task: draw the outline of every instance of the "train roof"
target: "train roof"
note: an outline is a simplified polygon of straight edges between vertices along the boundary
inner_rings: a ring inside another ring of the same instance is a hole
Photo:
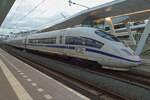
[[[44,32],[37,34],[33,34],[28,37],[31,38],[41,38],[47,36],[56,36],[61,34],[61,32],[65,32],[64,33],[67,31],[67,33],[75,34],[78,33],[83,33],[81,34],[87,33],[91,33],[96,30],[98,30],[98,29],[90,27],[73,27],[75,28],[70,28],[58,30],[46,32]]]

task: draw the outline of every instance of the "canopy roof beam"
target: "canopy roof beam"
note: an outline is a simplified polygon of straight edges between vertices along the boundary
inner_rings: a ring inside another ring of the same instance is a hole
[[[116,35],[115,28],[114,30],[114,25],[112,21],[112,18],[111,17],[107,17],[106,19],[105,17],[105,22],[109,25],[111,34],[114,35]]]
[[[148,23],[147,22],[146,26],[142,35],[141,36],[141,37],[137,45],[137,47],[135,53],[139,55],[141,54],[145,45],[147,39],[150,33],[150,18],[149,16]]]
[[[136,42],[133,36],[133,34],[130,27],[130,23],[129,22],[125,22],[125,23],[129,37],[130,41],[132,41],[132,44],[135,45],[136,45]]]

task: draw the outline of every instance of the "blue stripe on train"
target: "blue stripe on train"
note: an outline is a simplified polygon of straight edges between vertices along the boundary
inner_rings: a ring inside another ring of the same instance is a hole
[[[111,57],[123,60],[136,63],[141,63],[141,61],[136,61],[128,59],[121,57],[108,53],[98,50],[89,48],[86,48],[86,51],[95,53],[100,54]],[[28,44],[26,45],[39,46],[49,47],[56,48],[61,48],[70,49],[74,50],[76,48],[73,46],[59,45],[47,45],[33,44]]]
[[[36,44],[28,44],[26,45],[36,46],[49,47],[56,48],[60,48],[71,49],[75,49],[75,47],[73,46],[60,45],[48,45]]]
[[[101,51],[93,49],[87,48],[86,47],[86,51],[91,52],[92,52],[100,54],[111,57],[119,59],[128,61],[132,62],[141,63],[141,61],[136,61],[128,59],[121,57],[108,53]]]

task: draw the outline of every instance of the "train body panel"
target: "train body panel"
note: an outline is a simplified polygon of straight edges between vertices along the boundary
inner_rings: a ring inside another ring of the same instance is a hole
[[[95,29],[97,28],[79,27],[75,27],[77,28],[71,28],[60,30],[48,32],[43,33],[35,34],[22,38],[15,39],[9,41],[9,44],[17,47],[45,52],[56,53],[56,54],[65,55],[78,58],[95,61],[101,64],[102,65],[107,66],[111,69],[116,68],[122,69],[120,68],[129,68],[140,64],[141,62],[139,56],[135,55],[133,51],[128,47],[127,47],[115,37],[101,30]]]
[[[21,38],[17,38],[7,41],[7,44],[10,45],[20,48],[25,48],[25,44],[24,46],[25,42],[25,37],[19,37]]]

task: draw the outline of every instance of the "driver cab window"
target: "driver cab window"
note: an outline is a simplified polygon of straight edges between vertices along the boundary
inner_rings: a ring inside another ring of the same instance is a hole
[[[99,36],[112,41],[120,42],[120,40],[116,37],[115,36],[108,33],[104,31],[100,30],[96,30],[95,33]]]

